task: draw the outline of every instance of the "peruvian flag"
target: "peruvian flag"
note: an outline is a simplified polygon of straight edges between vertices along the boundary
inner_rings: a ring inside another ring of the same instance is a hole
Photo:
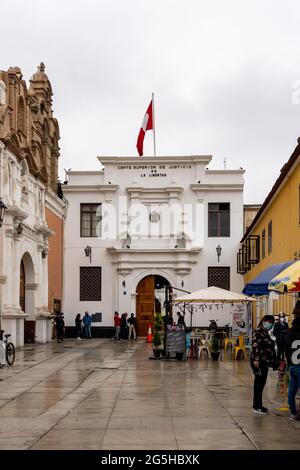
[[[143,145],[145,134],[145,132],[149,130],[153,130],[153,100],[151,100],[147,110],[143,119],[142,125],[138,135],[137,144],[136,146],[139,154],[139,156],[143,156]]]

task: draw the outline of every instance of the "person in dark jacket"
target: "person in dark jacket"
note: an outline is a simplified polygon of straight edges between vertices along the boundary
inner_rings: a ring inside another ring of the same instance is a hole
[[[55,319],[57,334],[57,342],[59,343],[62,341],[64,341],[64,321],[63,317],[61,313],[57,313]]]
[[[290,380],[288,390],[288,402],[290,410],[290,420],[300,421],[300,416],[297,412],[295,399],[297,392],[300,387],[300,316],[295,316],[295,317],[292,323],[292,326],[288,331],[284,339],[284,341],[286,356],[288,362],[290,375]]]
[[[268,409],[262,405],[262,398],[263,392],[267,379],[269,367],[274,367],[274,362],[276,358],[275,351],[275,343],[271,338],[269,333],[273,326],[276,319],[271,315],[265,315],[260,322],[257,329],[253,331],[252,338],[252,351],[250,359],[251,368],[255,376],[254,383],[253,411],[258,414],[268,414]]]
[[[276,339],[277,349],[277,357],[278,361],[283,360],[284,360],[284,337],[286,334],[288,330],[288,324],[286,321],[285,314],[282,312],[279,316],[279,320],[275,322],[273,330],[273,333]]]
[[[76,338],[79,340],[81,340],[82,328],[82,322],[81,315],[78,313],[76,316],[75,320],[75,324]]]
[[[128,339],[130,340],[133,333],[133,339],[135,340],[137,339],[136,334],[136,316],[135,318],[134,313],[131,313],[131,315],[129,319],[128,320],[129,330]]]
[[[181,325],[185,327],[186,327],[184,317],[180,312],[177,312],[178,317],[177,324],[178,326]]]
[[[125,340],[128,339],[128,331],[127,318],[127,314],[126,312],[121,315],[121,323],[120,338],[121,340]]]

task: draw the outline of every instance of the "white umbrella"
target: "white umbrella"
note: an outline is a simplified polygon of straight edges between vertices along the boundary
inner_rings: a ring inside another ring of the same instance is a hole
[[[233,292],[227,290],[212,286],[207,288],[195,291],[191,293],[177,298],[173,300],[173,302],[180,303],[212,303],[216,302],[221,303],[238,303],[251,301],[251,302],[256,300],[251,297],[248,297],[242,294],[237,293]]]

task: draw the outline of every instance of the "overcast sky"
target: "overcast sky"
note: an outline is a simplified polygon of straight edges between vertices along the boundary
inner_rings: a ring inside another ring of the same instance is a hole
[[[145,112],[151,98],[151,92],[155,93],[157,155],[212,154],[211,168],[222,168],[226,156],[228,169],[241,167],[245,168],[245,203],[262,202],[297,143],[300,130],[300,101],[291,94],[300,88],[300,4],[298,0],[172,0],[68,0],[10,0],[1,4],[1,41],[0,68],[6,70],[11,66],[19,65],[26,80],[30,78],[40,61],[44,61],[53,90],[53,107],[60,126],[61,168],[79,169],[98,169],[97,155],[136,155],[136,139]],[[152,134],[147,132],[145,142],[145,155],[153,153]]]

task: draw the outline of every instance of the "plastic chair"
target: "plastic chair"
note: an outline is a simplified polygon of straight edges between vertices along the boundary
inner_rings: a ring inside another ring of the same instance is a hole
[[[234,351],[234,359],[237,359],[239,352],[242,351],[244,355],[244,358],[246,358],[246,348],[244,342],[244,336],[240,335],[239,334],[238,341],[238,345],[235,346]]]
[[[226,350],[229,345],[234,346],[236,343],[237,338],[225,338],[224,343],[224,352],[226,352]]]
[[[198,359],[202,358],[201,357],[201,354],[205,351],[208,359],[210,356],[210,352],[208,343],[205,339],[201,341],[201,345],[199,346],[198,355]]]

